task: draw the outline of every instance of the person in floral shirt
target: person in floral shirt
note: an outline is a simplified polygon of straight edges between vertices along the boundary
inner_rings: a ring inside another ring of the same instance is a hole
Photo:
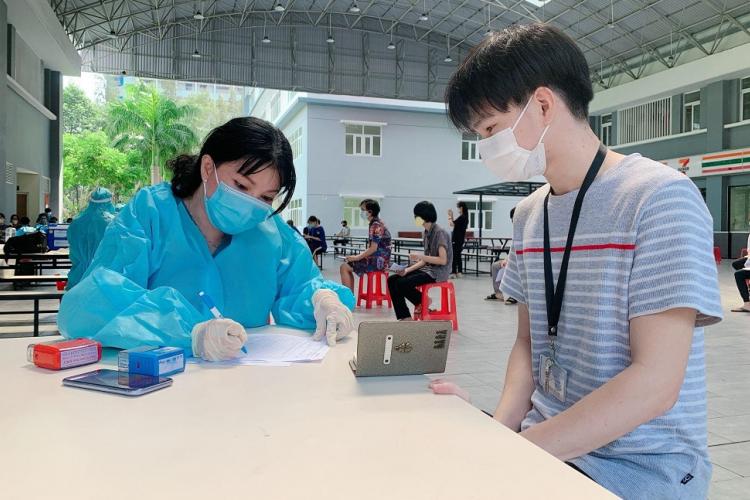
[[[354,291],[354,273],[361,277],[365,273],[377,271],[387,271],[390,266],[391,248],[391,235],[385,224],[379,217],[380,207],[377,201],[368,198],[360,203],[361,217],[369,221],[368,246],[364,251],[359,254],[346,257],[346,262],[341,265],[340,270],[342,284]]]

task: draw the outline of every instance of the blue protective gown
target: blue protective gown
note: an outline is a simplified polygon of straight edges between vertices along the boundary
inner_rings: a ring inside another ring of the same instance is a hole
[[[91,338],[109,347],[128,348],[144,345],[180,347],[192,353],[191,332],[194,325],[213,317],[197,294],[203,290],[212,298],[221,313],[249,328],[267,324],[271,312],[277,324],[311,330],[315,328],[312,300],[313,292],[323,288],[334,290],[344,305],[353,310],[355,298],[349,289],[337,283],[324,280],[311,257],[305,241],[276,215],[249,231],[232,236],[231,240],[212,255],[205,239],[181,200],[174,197],[168,183],[142,189],[120,213],[109,227],[82,281],[64,296],[58,316],[59,330],[67,338]]]
[[[71,268],[68,274],[68,282],[65,289],[69,290],[79,283],[88,268],[103,237],[107,228],[114,218],[114,212],[115,208],[111,202],[111,194],[106,190],[100,188],[94,193],[102,192],[104,196],[109,196],[109,201],[106,197],[101,201],[91,201],[87,207],[70,225],[67,231],[71,264]]]

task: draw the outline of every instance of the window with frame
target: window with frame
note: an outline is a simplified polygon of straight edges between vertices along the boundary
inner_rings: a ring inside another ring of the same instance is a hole
[[[617,135],[617,144],[621,145],[669,136],[672,134],[671,113],[671,97],[665,98],[617,111],[618,120]]]
[[[288,139],[293,155],[293,159],[298,159],[302,154],[302,129],[303,128],[299,127],[289,134]]]
[[[280,95],[277,91],[273,96],[270,101],[269,108],[269,121],[273,121],[277,118],[280,113]]]
[[[466,201],[468,212],[468,229],[473,230],[479,230],[479,215],[481,209],[482,215],[482,230],[492,230],[492,224],[493,202],[482,202],[480,210],[479,201]]]
[[[369,223],[367,219],[361,217],[361,213],[360,204],[364,198],[356,197],[358,198],[346,197],[343,200],[343,215],[342,220],[346,220],[350,228],[357,229],[369,229]]]
[[[612,128],[612,113],[601,116],[600,135],[600,139],[605,146],[609,146],[613,144],[611,140],[612,136],[611,134]]]
[[[379,125],[372,125],[347,123],[345,126],[345,154],[355,156],[370,156],[377,157],[381,156],[382,140],[382,127]]]
[[[477,144],[479,140],[479,136],[477,134],[467,133],[462,134],[462,142],[461,157],[462,161],[475,161],[480,159],[479,154],[477,148]]]
[[[750,76],[742,78],[740,82],[740,121],[750,120]]]
[[[286,209],[287,215],[287,219],[292,220],[296,227],[300,227],[302,220],[302,198],[291,200]]]
[[[692,92],[686,93],[683,96],[683,132],[688,132],[700,129],[700,90]]]

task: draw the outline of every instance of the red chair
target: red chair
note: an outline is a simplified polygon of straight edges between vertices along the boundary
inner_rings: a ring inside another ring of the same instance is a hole
[[[722,260],[720,247],[716,246],[713,247],[715,260],[717,265],[721,263],[721,259]]]
[[[420,312],[414,315],[414,320],[449,320],[452,322],[453,330],[458,330],[457,308],[456,303],[455,290],[452,282],[448,282],[432,283],[416,287],[422,292],[422,307]],[[441,294],[440,309],[436,310],[431,310],[428,305],[429,303],[429,291],[434,288],[440,288]]]
[[[359,278],[359,283],[357,303],[358,308],[364,300],[367,309],[371,309],[373,301],[380,307],[385,300],[390,308],[392,307],[391,300],[387,284],[388,273],[383,271],[377,271],[373,272],[369,272]],[[365,280],[367,280],[366,291],[365,290]]]

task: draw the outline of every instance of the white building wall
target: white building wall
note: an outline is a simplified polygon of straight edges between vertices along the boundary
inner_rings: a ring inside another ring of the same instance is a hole
[[[308,161],[309,155],[307,145],[307,137],[308,111],[306,107],[302,107],[286,124],[283,128],[283,132],[288,138],[293,134],[296,129],[301,128],[302,132],[301,141],[301,155],[294,160],[297,181],[295,191],[292,200],[300,199],[302,202],[302,209],[298,228],[301,229],[308,216],[306,210],[307,206],[308,180]],[[285,220],[292,218],[288,208],[282,215]]]
[[[428,200],[435,204],[439,215],[439,223],[447,227],[447,209],[454,208],[459,197],[452,192],[499,182],[479,161],[461,161],[461,136],[448,121],[444,113],[363,108],[343,105],[312,104],[306,104],[308,125],[306,135],[308,156],[306,164],[307,186],[305,215],[313,214],[320,218],[328,234],[336,233],[343,215],[343,197],[381,197],[382,216],[394,237],[400,231],[415,231],[412,208],[418,201]],[[388,123],[382,129],[382,157],[349,156],[345,154],[345,127],[342,120]],[[521,198],[494,197],[492,230],[482,232],[486,236],[512,236],[512,226],[508,216],[510,210]],[[364,235],[366,230],[353,229],[352,235]],[[468,200],[477,197],[463,197]]]

